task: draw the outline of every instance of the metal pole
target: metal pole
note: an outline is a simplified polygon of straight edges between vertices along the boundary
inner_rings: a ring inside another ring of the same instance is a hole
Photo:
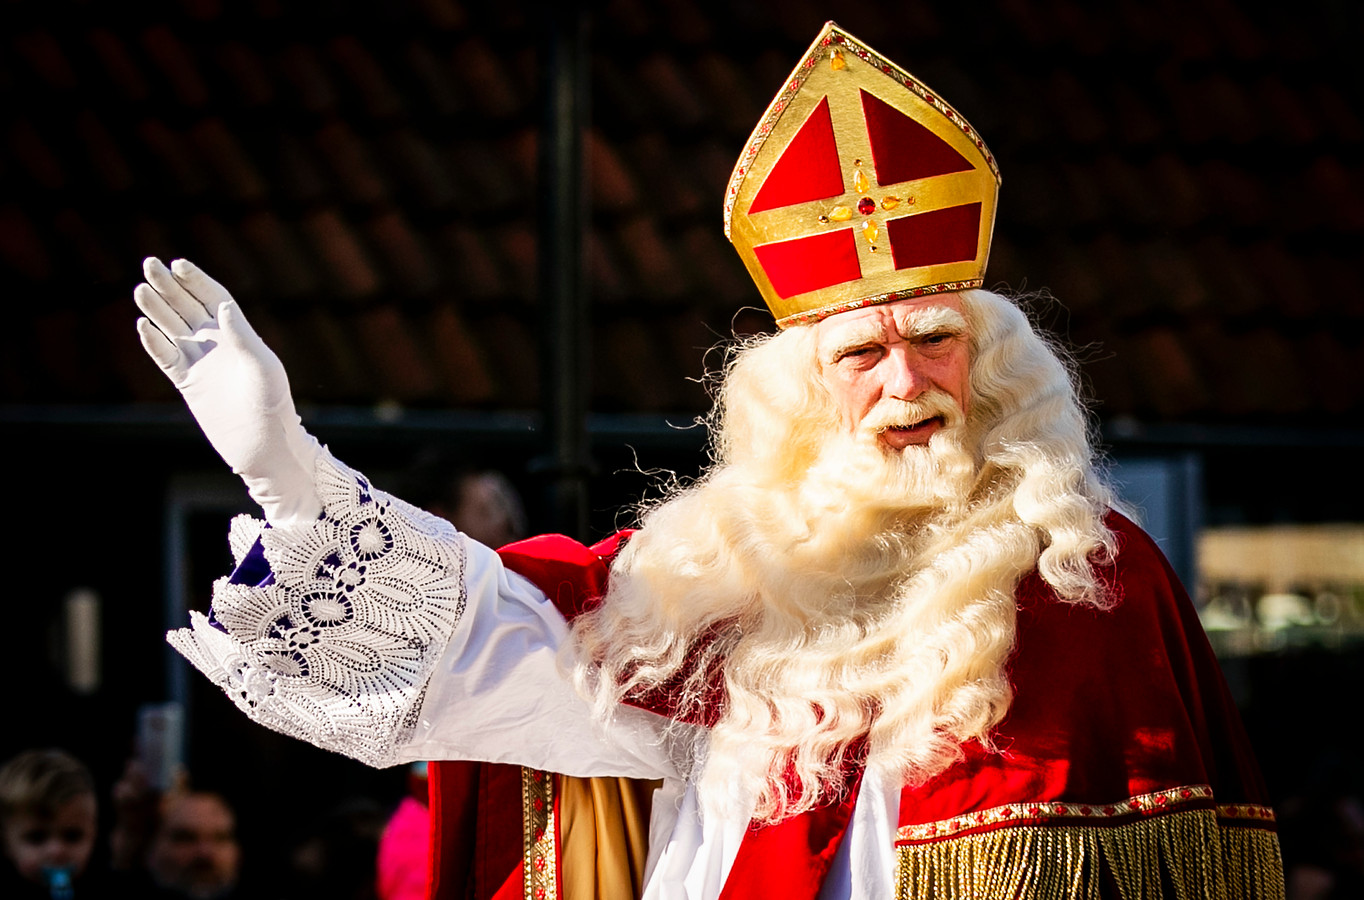
[[[586,12],[578,2],[548,2],[541,7],[546,30],[544,45],[544,115],[539,146],[540,187],[539,274],[542,331],[542,403],[549,447],[543,468],[548,488],[548,523],[551,529],[581,539],[587,538],[589,454],[586,418],[589,383],[587,364],[589,335],[581,240],[587,224],[583,185],[582,134],[588,115]]]

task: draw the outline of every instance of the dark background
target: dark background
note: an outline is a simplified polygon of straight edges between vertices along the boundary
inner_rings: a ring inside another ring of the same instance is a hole
[[[526,496],[533,527],[548,527],[541,329],[548,317],[537,267],[546,189],[539,167],[546,9],[533,2],[87,2],[0,2],[0,436],[9,450],[3,540],[7,569],[4,756],[26,745],[62,743],[87,758],[108,785],[130,753],[137,706],[168,697],[167,596],[206,608],[211,580],[227,571],[226,518],[248,504],[136,341],[130,295],[144,255],[193,258],[230,287],[286,365],[309,429],[382,485],[429,445],[504,469]],[[584,134],[584,277],[590,310],[590,537],[609,533],[657,480],[638,469],[694,473],[702,462],[703,356],[723,335],[771,327],[756,292],[721,232],[721,195],[751,127],[829,16],[940,92],[978,128],[999,160],[1004,179],[988,285],[1021,292],[1050,291],[1028,305],[1076,354],[1113,460],[1194,461],[1196,524],[1358,522],[1364,426],[1364,290],[1357,273],[1364,208],[1364,85],[1359,74],[1360,5],[1344,0],[1262,5],[1196,2],[784,3],[619,0],[586,5],[589,112]],[[342,799],[362,795],[390,805],[403,789],[402,772],[375,773],[257,729],[193,678],[188,763],[196,784],[222,787],[239,804],[257,865],[274,864]],[[1360,689],[1360,650],[1349,643],[1226,661],[1276,798],[1300,794],[1329,770],[1352,788],[1359,771],[1350,728]],[[62,679],[62,599],[78,587],[97,591],[103,615],[103,680],[92,694],[74,694]]]

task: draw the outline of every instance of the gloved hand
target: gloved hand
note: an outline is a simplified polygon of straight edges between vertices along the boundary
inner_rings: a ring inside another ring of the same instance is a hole
[[[134,300],[145,316],[136,321],[143,347],[177,387],[214,449],[243,480],[270,523],[278,525],[315,520],[323,508],[314,485],[314,462],[321,447],[302,427],[291,397],[287,377],[281,362],[252,329],[227,290],[187,260],[174,260],[169,269],[156,257],[144,260],[145,282],[135,287]]]

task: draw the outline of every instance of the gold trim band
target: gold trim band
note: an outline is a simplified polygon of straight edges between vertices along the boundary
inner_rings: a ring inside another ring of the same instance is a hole
[[[904,290],[894,291],[828,306],[816,310],[806,311],[777,320],[778,327],[783,329],[789,326],[813,323],[838,313],[912,297],[919,297],[940,293],[957,292],[970,289],[980,288],[983,284],[983,278],[964,281],[947,282]]]
[[[1042,802],[1009,804],[930,823],[903,826],[897,830],[897,844],[928,842],[949,838],[967,832],[982,831],[1003,826],[1070,824],[1070,820],[1121,821],[1130,817],[1147,817],[1192,808],[1214,808],[1219,819],[1238,820],[1272,827],[1275,817],[1272,809],[1266,806],[1251,804],[1212,805],[1213,791],[1208,785],[1191,785],[1132,797],[1119,802],[1104,804],[1085,804],[1061,802]]]
[[[554,775],[543,771],[522,767],[523,839],[523,900],[560,900],[558,892],[556,830],[554,820]]]

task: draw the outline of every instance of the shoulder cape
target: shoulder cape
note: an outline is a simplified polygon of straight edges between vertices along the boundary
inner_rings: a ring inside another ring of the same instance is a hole
[[[1282,898],[1284,890],[1273,812],[1234,704],[1192,605],[1158,548],[1131,522],[1115,512],[1107,519],[1120,544],[1117,562],[1100,573],[1115,603],[1103,610],[1061,602],[1035,572],[1017,586],[1018,638],[1008,671],[1016,694],[1008,716],[993,735],[995,751],[974,742],[963,747],[963,760],[923,785],[904,788],[896,839],[898,896],[946,898],[992,896],[1025,898],[1210,896]],[[563,797],[584,792],[571,779],[504,766],[455,762],[432,764],[432,898],[577,897],[586,885],[564,884]],[[840,802],[768,827],[750,827],[720,899],[773,896],[811,900],[817,895],[851,816],[856,790]],[[533,581],[570,621],[605,593],[611,560],[629,537],[627,532],[589,548],[562,536],[537,537],[499,550],[506,566]],[[628,877],[592,887],[595,896],[639,896],[641,874],[637,864]],[[617,791],[648,821],[637,790],[628,785]],[[644,849],[627,841],[620,845],[639,861]]]

